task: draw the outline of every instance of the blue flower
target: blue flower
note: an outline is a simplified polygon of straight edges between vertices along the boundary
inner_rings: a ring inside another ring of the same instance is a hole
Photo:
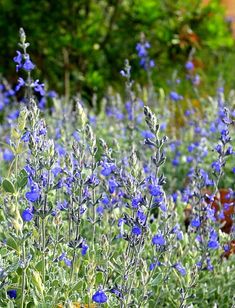
[[[206,209],[207,218],[211,220],[212,221],[216,221],[215,214],[215,209],[213,209],[209,204]]]
[[[45,110],[46,105],[46,101],[45,97],[41,97],[39,100],[38,105],[39,109],[43,110],[44,108]]]
[[[9,290],[7,291],[7,295],[12,299],[15,299],[17,296],[17,291],[14,289]]]
[[[172,91],[171,93],[170,91],[170,98],[174,101],[178,101],[183,99],[183,97],[176,92]]]
[[[97,214],[101,216],[102,215],[104,211],[104,207],[101,205],[99,205],[96,210]]]
[[[118,186],[117,182],[113,179],[109,179],[108,184],[109,182],[109,191],[112,195],[113,194],[115,190]]]
[[[69,267],[73,266],[72,265],[72,261],[70,260],[66,257],[66,253],[64,251],[59,257],[59,259],[58,257],[59,261],[64,261],[64,264]]]
[[[182,240],[183,238],[183,234],[181,230],[180,231],[180,227],[179,224],[177,224],[173,227],[172,232],[172,233],[176,234],[177,241],[178,240]]]
[[[136,235],[140,235],[142,233],[141,228],[135,225],[132,229],[132,233]]]
[[[35,169],[33,169],[30,165],[26,165],[25,168],[24,168],[27,173],[30,177],[33,177],[35,174]]]
[[[213,271],[214,267],[213,266],[211,263],[211,259],[208,257],[206,261],[207,263],[207,268],[209,271]]]
[[[72,265],[72,261],[65,257],[64,260],[63,260],[66,266],[71,267]]]
[[[227,244],[226,243],[223,247],[224,251],[226,252],[230,251],[230,246]]]
[[[173,202],[176,203],[178,198],[178,193],[176,192],[175,191],[172,195]]]
[[[205,170],[201,169],[200,168],[200,173],[203,178],[205,183],[204,185],[207,186],[213,186],[214,184],[213,180],[210,179],[208,174]]]
[[[55,177],[56,177],[62,172],[62,168],[60,167],[55,167],[51,170],[54,176]]]
[[[185,65],[185,68],[190,71],[194,69],[194,65],[192,61],[188,61]]]
[[[146,130],[141,132],[142,137],[152,139],[150,138],[155,138],[155,135],[150,131]]]
[[[151,263],[149,267],[150,272],[151,271],[157,266],[162,266],[163,264],[159,261],[156,259],[155,258],[155,262]]]
[[[216,153],[222,154],[222,145],[218,144],[217,146],[216,144],[215,150],[218,152]]]
[[[223,211],[222,211],[218,213],[218,218],[221,219],[225,219],[225,216]],[[216,220],[214,216],[214,222]]]
[[[59,156],[65,156],[66,155],[66,151],[64,147],[59,144],[57,144],[56,143],[55,148]]]
[[[196,86],[200,84],[200,77],[197,73],[192,80],[193,85],[197,85]]]
[[[230,138],[228,129],[224,129],[221,131],[221,135],[220,140],[221,140],[223,144],[225,144],[231,141],[231,138]]]
[[[194,217],[196,218],[192,219],[191,224],[192,227],[196,227],[196,228],[200,226],[201,225],[200,218],[198,217]]]
[[[19,115],[19,110],[14,110],[10,113],[9,113],[7,117],[9,118],[7,119],[13,120],[17,119]]]
[[[5,149],[3,153],[3,158],[5,161],[9,161],[13,160],[14,156],[14,155],[11,150],[7,149]]]
[[[151,263],[149,267],[150,272],[151,271],[156,267],[156,263]]]
[[[187,163],[191,163],[193,161],[193,157],[191,156],[187,156]]]
[[[192,111],[188,109],[184,112],[184,114],[187,118],[188,117],[192,114]]]
[[[97,303],[100,304],[107,302],[107,298],[108,299],[106,295],[102,290],[97,290],[99,291],[96,291],[92,297],[92,300]]]
[[[89,248],[87,244],[83,243],[82,246],[81,252],[82,256],[86,255],[88,248]]]
[[[13,59],[14,62],[20,65],[22,61],[22,55],[20,51],[16,51],[17,55],[17,57],[16,55]]]
[[[103,167],[101,171],[101,174],[104,176],[109,176],[116,168],[116,166],[114,164],[104,163],[103,162],[102,167]]]
[[[123,295],[121,291],[115,288],[111,288],[113,289],[110,289],[110,292],[114,294],[119,298],[123,298]]]
[[[27,70],[25,71],[30,71],[34,69],[35,67],[35,66],[31,61],[28,55],[27,57],[24,64],[23,65],[23,69]]]
[[[122,227],[125,222],[126,224],[126,220],[123,218],[119,218],[118,223],[118,227]]]
[[[202,242],[202,238],[201,235],[197,234],[195,238],[195,240],[199,242],[199,243]]]
[[[53,98],[57,97],[57,93],[55,91],[51,90],[52,91],[48,91],[47,94],[48,97]]]
[[[17,63],[16,67],[16,71],[17,73],[22,66],[22,55],[20,51],[16,51],[17,55],[17,56],[14,57],[13,60],[16,64]]]
[[[125,105],[128,115],[128,120],[132,121],[133,119],[133,111],[132,104],[134,104],[130,101],[128,101],[128,103],[127,101]]]
[[[45,94],[44,85],[42,82],[40,85],[39,80],[36,80],[32,85],[34,88],[35,92],[39,92],[41,96],[44,96]]]
[[[146,221],[146,216],[143,211],[139,210],[137,212],[137,216],[140,222],[143,223]]]
[[[32,220],[33,218],[33,216],[32,209],[28,209],[30,208],[26,209],[22,212],[21,216],[22,216],[23,221],[28,222]]]
[[[90,185],[97,186],[99,184],[99,180],[96,175],[97,174],[90,174],[92,175],[88,178],[87,183]]]
[[[155,245],[163,246],[167,243],[166,242],[162,234],[158,233],[160,234],[155,235],[152,239],[152,244]]]
[[[136,48],[138,56],[140,59],[140,66],[144,68],[145,70],[151,68],[155,66],[155,64],[154,60],[150,59],[149,58],[148,53],[148,49],[152,46],[150,46],[149,42],[141,42],[136,45]]]
[[[123,77],[127,77],[127,75],[124,70],[121,70],[120,73],[122,76]]]
[[[155,62],[152,58],[149,62],[149,64],[150,68],[156,67],[155,66]]]
[[[15,91],[18,92],[22,86],[23,87],[25,84],[25,82],[23,78],[19,77],[18,79],[18,83],[15,88]]]
[[[40,195],[39,191],[35,190],[31,188],[31,191],[27,192],[25,195],[26,199],[31,202],[35,202],[39,199]]]
[[[218,237],[217,233],[212,227],[211,229],[209,239],[207,246],[210,249],[217,249],[219,248]]]
[[[218,249],[219,248],[219,244],[217,240],[214,240],[212,239],[208,241],[208,246],[207,244],[208,248],[213,249]]]
[[[145,43],[139,43],[136,45],[136,49],[138,53],[138,55],[140,58],[145,57],[149,54],[148,53],[147,49],[150,48],[150,44],[147,42]]]
[[[62,261],[66,255],[67,254],[63,252],[59,257],[59,259],[58,257],[59,261]]]
[[[214,161],[211,165],[211,166],[214,170],[216,173],[220,173],[221,169],[221,163],[218,161]]]
[[[27,132],[25,132],[23,136],[22,135],[21,140],[25,142],[29,142],[31,134],[28,130]]]
[[[156,185],[150,184],[148,188],[149,188],[149,193],[153,196],[162,196],[162,194],[163,194],[160,186],[158,185]]]
[[[172,165],[175,167],[179,165],[180,163],[178,156],[175,156],[173,160],[172,161]]]
[[[105,195],[101,198],[101,202],[105,205],[108,205],[110,201],[107,195]]]
[[[172,266],[183,276],[187,275],[186,274],[186,271],[184,267],[183,267],[181,263],[177,263]]]
[[[229,146],[226,151],[225,154],[227,156],[234,154],[232,146]]]
[[[165,202],[161,202],[159,208],[160,206],[160,208],[163,212],[167,212],[167,206]]]
[[[137,196],[132,199],[132,207],[134,208],[138,208],[139,204],[141,204],[143,202],[143,198],[141,194]]]
[[[73,137],[77,142],[80,141],[80,137],[78,132],[76,131],[74,131],[72,135]]]

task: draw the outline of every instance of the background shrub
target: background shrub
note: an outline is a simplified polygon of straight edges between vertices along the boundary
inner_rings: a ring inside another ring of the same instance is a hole
[[[165,86],[163,80],[171,73],[173,67],[179,71],[179,77],[184,71],[183,67],[193,47],[195,51],[195,64],[203,80],[216,81],[219,74],[230,81],[229,85],[234,82],[234,78],[229,71],[231,61],[234,57],[232,53],[233,41],[228,25],[225,21],[224,12],[218,0],[212,0],[208,6],[201,6],[201,1],[181,0],[176,1],[168,0],[161,1],[149,0],[100,0],[56,1],[52,0],[26,1],[0,0],[0,26],[2,34],[0,44],[0,72],[5,76],[15,76],[13,64],[9,59],[13,57],[17,43],[15,34],[20,27],[24,27],[31,42],[30,53],[42,76],[50,81],[50,87],[67,96],[71,93],[80,92],[90,101],[94,92],[100,97],[107,88],[108,84],[120,91],[120,79],[119,72],[125,58],[130,58],[135,72],[138,62],[135,47],[140,38],[140,33],[143,32],[152,46],[151,51],[151,56],[157,64],[153,76],[155,86]],[[134,76],[135,80],[143,84],[146,79],[145,71]],[[209,89],[204,85],[207,92]],[[204,77],[206,72],[208,77]]]

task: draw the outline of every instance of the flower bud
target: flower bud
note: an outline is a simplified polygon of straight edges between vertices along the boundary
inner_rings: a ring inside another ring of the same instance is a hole
[[[23,109],[22,109],[18,118],[18,127],[20,131],[23,131],[26,125],[26,121],[28,114],[27,109],[25,108]]]

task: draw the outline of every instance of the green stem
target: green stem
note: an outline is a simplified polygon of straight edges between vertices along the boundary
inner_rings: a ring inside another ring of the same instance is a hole
[[[25,296],[26,277],[26,273],[25,258],[25,241],[23,241],[22,246],[22,258],[23,262],[22,275],[22,280],[21,291],[22,295],[21,298],[21,302],[20,307],[23,308],[24,308]]]
[[[43,269],[42,271],[43,283],[45,286],[45,282],[46,264],[45,256],[46,242],[46,228],[45,223],[46,217],[45,212],[46,214],[47,199],[50,183],[50,171],[48,171],[47,184],[47,189],[45,193],[45,197],[43,207],[42,227],[42,257]]]
[[[46,264],[45,259],[45,223],[44,219],[46,218],[42,218],[42,265],[43,263],[42,270],[43,284],[45,284],[45,267],[46,265],[45,262]]]
[[[73,251],[72,266],[71,271],[70,282],[72,282],[73,281],[74,267],[76,259],[76,241],[78,237],[79,232],[79,228],[80,224],[78,221],[77,223],[75,237],[74,249]]]
[[[92,207],[93,211],[93,242],[92,240],[93,244],[93,252],[95,252],[95,241],[96,225],[96,212],[94,202],[95,204],[95,191],[93,188],[92,195],[92,201],[93,205],[92,203],[93,209]]]
[[[59,227],[60,226],[56,225],[56,240],[54,246],[53,252],[52,256],[55,256],[56,252],[57,245],[59,240]]]
[[[93,218],[92,216],[93,222],[93,233],[92,237],[93,249],[94,254],[95,252],[95,241],[96,225],[96,218],[95,201],[95,187],[92,187],[92,214]],[[93,153],[92,155],[92,174],[94,174],[95,168],[95,158]]]

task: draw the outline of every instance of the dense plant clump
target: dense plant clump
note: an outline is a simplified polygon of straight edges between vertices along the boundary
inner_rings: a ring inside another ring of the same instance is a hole
[[[30,57],[25,32],[21,28],[19,48],[13,60],[19,76],[17,85],[12,89],[4,79],[0,87],[0,105],[5,115],[0,126],[1,140],[0,249],[0,307],[71,307],[75,306],[102,307],[210,307],[230,307],[235,303],[233,275],[234,269],[234,235],[234,177],[235,167],[233,161],[234,107],[235,97],[232,91],[225,102],[223,87],[219,87],[216,96],[205,98],[198,96],[197,100],[186,100],[173,84],[168,94],[161,90],[156,94],[151,83],[155,64],[149,53],[151,46],[144,37],[136,48],[141,67],[148,73],[148,88],[142,88],[134,83],[130,64],[128,60],[120,74],[125,84],[126,98],[123,102],[120,95],[109,93],[103,100],[101,113],[97,116],[87,109],[80,97],[75,97],[69,101],[46,89],[45,85],[34,78],[35,65]],[[196,93],[199,85],[193,62],[190,56],[185,65],[187,79]]]

